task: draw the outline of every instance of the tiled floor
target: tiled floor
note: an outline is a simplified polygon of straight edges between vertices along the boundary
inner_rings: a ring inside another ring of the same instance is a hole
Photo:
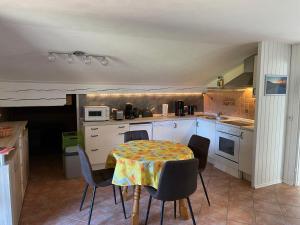
[[[204,175],[212,205],[209,208],[205,198],[199,180],[198,190],[191,198],[196,220],[198,225],[241,225],[245,224],[268,225],[300,225],[300,189],[282,184],[256,190],[253,190],[247,182],[236,179],[208,165]],[[33,160],[31,176],[25,199],[21,217],[21,225],[82,225],[86,224],[89,209],[88,208],[89,201],[87,201],[82,212],[78,211],[82,191],[85,183],[80,179],[74,180],[65,180],[62,175],[61,167],[57,160],[51,160],[51,157],[47,157],[47,160]],[[98,189],[96,197],[94,211],[92,219],[92,224],[113,225],[123,225],[130,224],[130,219],[124,220],[122,212],[121,204],[114,205],[112,192],[111,188]],[[192,224],[191,220],[185,221],[178,219],[173,219],[173,203],[167,203],[165,213],[165,225],[188,224]],[[149,224],[159,224],[160,203],[154,200],[150,213]],[[148,194],[143,190],[140,211],[141,224],[144,224]],[[126,203],[127,214],[130,215],[132,204],[132,190],[129,190],[130,198]],[[86,200],[90,200],[90,195],[88,195]]]

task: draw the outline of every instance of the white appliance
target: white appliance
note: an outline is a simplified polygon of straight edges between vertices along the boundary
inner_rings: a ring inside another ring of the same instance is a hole
[[[148,123],[130,123],[129,128],[130,131],[141,130],[146,130],[148,134],[149,138],[149,140],[152,140],[152,123],[150,122]]]
[[[162,104],[162,115],[164,116],[168,116],[168,104]]]
[[[84,106],[84,120],[87,121],[105,121],[110,119],[110,108],[107,106]]]
[[[217,145],[215,150],[215,154],[232,161],[236,163],[239,163],[239,156],[240,144],[241,130],[240,128],[228,125],[220,124],[216,124],[216,143]]]

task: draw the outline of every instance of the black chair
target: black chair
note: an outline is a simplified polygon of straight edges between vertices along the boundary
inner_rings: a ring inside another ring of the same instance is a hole
[[[204,182],[202,175],[202,173],[205,169],[207,164],[208,152],[209,150],[210,140],[204,137],[196,135],[192,135],[192,136],[189,141],[188,146],[193,152],[195,159],[196,157],[199,161],[199,169],[198,167],[199,174],[202,184],[206,197],[207,201],[210,207],[210,203],[208,195]]]
[[[146,130],[138,130],[134,131],[129,131],[124,133],[124,142],[126,142],[136,140],[149,140],[149,138],[148,134]]]
[[[88,222],[88,225],[90,224],[92,215],[96,190],[99,187],[106,187],[111,185],[113,186],[115,202],[116,202],[115,192],[114,185],[112,185],[112,179],[114,171],[114,169],[104,169],[93,171],[89,160],[88,157],[83,149],[79,147],[78,150],[80,161],[82,174],[86,182],[86,185],[83,194],[80,206],[80,212],[82,209],[83,203],[84,203],[87,191],[89,185],[93,187],[93,193],[90,205],[90,210]],[[126,213],[125,208],[121,187],[119,187],[119,189],[125,220],[126,218]]]
[[[165,201],[174,201],[174,215],[176,219],[176,200],[178,200],[186,198],[188,203],[189,208],[192,219],[194,225],[196,224],[192,208],[190,201],[189,196],[195,192],[197,188],[197,177],[198,163],[198,159],[191,159],[189,160],[167,161],[162,169],[159,181],[158,189],[151,187],[146,187],[147,191],[149,192],[150,196],[148,204],[147,214],[145,224],[147,225],[149,214],[152,198],[154,198],[162,201],[161,212],[161,219],[160,224],[163,225],[164,208]]]

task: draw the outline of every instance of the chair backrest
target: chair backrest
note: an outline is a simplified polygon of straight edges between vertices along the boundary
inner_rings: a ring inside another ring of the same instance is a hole
[[[92,168],[90,162],[86,153],[82,148],[78,146],[78,152],[80,160],[81,167],[81,171],[84,178],[86,182],[87,183],[92,186],[96,185],[94,180],[92,172]]]
[[[145,130],[134,130],[136,131],[131,131],[125,132],[124,137],[124,142],[126,142],[136,140],[149,140],[148,132]]]
[[[197,186],[198,164],[198,159],[188,159],[190,160],[167,161],[164,166],[161,172],[157,193],[157,199],[167,201],[172,201],[182,199],[188,197],[197,190]]]
[[[195,159],[196,157],[199,161],[199,169],[201,172],[205,169],[207,162],[210,140],[204,137],[196,135],[192,135],[192,136],[189,141],[188,146],[193,152]]]

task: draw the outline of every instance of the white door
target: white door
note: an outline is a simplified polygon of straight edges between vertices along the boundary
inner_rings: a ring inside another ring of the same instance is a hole
[[[174,137],[173,139],[174,126],[174,122],[172,121],[163,121],[159,122],[153,122],[153,140],[166,140],[173,141]]]
[[[183,120],[178,120],[174,121],[174,132],[173,130],[174,136],[174,142],[175,142],[187,145],[192,135],[196,134],[196,120],[194,119],[185,120],[187,119]]]
[[[209,154],[209,155],[213,155],[215,151],[215,142],[216,130],[216,126],[215,121],[206,120],[202,119],[198,119],[197,122],[197,135],[210,139]]]
[[[137,123],[135,124],[130,124],[129,129],[130,131],[141,130],[146,130],[148,134],[149,138],[149,140],[152,140],[152,123]]]
[[[247,174],[251,175],[252,173],[252,167],[253,141],[253,131],[246,130],[242,130],[240,140],[239,162],[239,170],[246,173]]]

